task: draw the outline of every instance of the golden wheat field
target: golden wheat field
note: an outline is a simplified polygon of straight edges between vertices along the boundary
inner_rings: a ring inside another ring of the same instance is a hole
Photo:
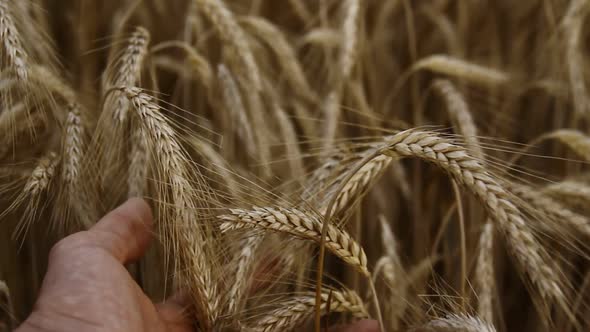
[[[11,331],[30,314],[47,266],[47,252],[63,236],[91,227],[98,219],[130,197],[143,197],[153,209],[156,240],[142,260],[127,267],[141,288],[156,301],[181,291],[190,297],[189,313],[199,331],[324,331],[324,327],[367,318],[377,320],[383,331],[590,331],[590,91],[589,1],[580,0],[12,0],[0,0],[0,331]]]

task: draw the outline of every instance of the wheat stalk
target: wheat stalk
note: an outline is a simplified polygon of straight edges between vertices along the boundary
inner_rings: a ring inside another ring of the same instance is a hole
[[[81,171],[81,165],[84,146],[83,140],[84,130],[79,107],[77,104],[70,104],[68,107],[64,139],[63,178],[66,185],[74,187],[78,185]]]
[[[544,134],[535,140],[535,142],[539,142],[546,139],[555,139],[566,145],[585,160],[590,162],[590,137],[581,132],[577,130],[569,129],[561,129],[548,133]]]
[[[133,128],[131,140],[131,147],[128,177],[127,179],[128,189],[128,197],[142,197],[146,194],[147,186],[147,180],[149,169],[149,162],[150,158],[146,135],[141,125]]]
[[[62,175],[65,186],[65,193],[68,206],[76,211],[81,222],[84,227],[88,228],[97,220],[97,216],[90,204],[90,200],[85,191],[82,177],[84,152],[85,148],[85,130],[81,114],[80,104],[72,103],[67,106],[68,109],[66,117],[65,130],[63,137],[63,148]]]
[[[162,55],[154,57],[151,61],[154,65],[176,72],[180,76],[184,78],[190,78],[193,72],[199,81],[208,89],[211,87],[213,72],[207,59],[202,55],[193,47],[187,43],[179,41],[166,41],[158,44],[151,48],[150,53],[152,54],[165,49],[174,47],[184,51],[186,55],[185,62],[182,62],[171,56],[166,56]],[[191,72],[187,73],[186,68],[187,64],[190,68]]]
[[[444,55],[434,55],[421,59],[412,66],[412,71],[423,69],[427,69],[436,73],[444,74],[453,77],[457,77],[476,84],[497,86],[506,84],[510,78],[507,74],[499,70],[491,68],[468,62],[464,60]]]
[[[16,225],[15,234],[25,233],[34,221],[41,203],[43,194],[47,193],[54,179],[60,159],[56,152],[51,151],[40,158],[36,166],[29,175],[21,193],[8,207],[7,209],[0,214],[0,219],[18,207],[21,203],[26,202],[25,212],[21,215],[20,222]]]
[[[345,81],[350,76],[357,57],[358,39],[358,28],[361,8],[361,1],[357,0],[346,0],[343,4],[345,13],[342,25],[343,42],[340,58],[340,70],[341,80]]]
[[[279,104],[274,104],[273,107],[275,116],[281,132],[285,139],[285,148],[291,172],[296,179],[303,179],[305,172],[305,168],[303,162],[301,150],[299,146],[296,129],[283,108]]]
[[[272,167],[271,147],[269,143],[273,139],[273,135],[267,125],[267,116],[265,106],[262,99],[262,94],[255,91],[251,91],[251,84],[243,79],[239,80],[243,92],[244,91],[249,91],[245,96],[247,103],[250,117],[252,120],[252,126],[257,129],[253,132],[256,138],[258,153],[258,163],[261,167],[262,176],[269,179],[273,173]],[[239,75],[236,79],[240,79]]]
[[[303,200],[309,201],[312,197],[319,202],[314,206],[321,207],[329,195],[334,195],[334,187],[344,179],[339,175],[346,171],[346,167],[356,161],[361,154],[346,153],[339,151],[325,158],[320,166],[314,169],[307,181],[302,196]],[[319,199],[316,196],[321,195]]]
[[[479,238],[479,251],[475,273],[475,283],[477,288],[478,304],[477,311],[482,320],[489,323],[493,323],[493,311],[492,300],[494,296],[495,289],[494,266],[493,241],[494,227],[492,222],[488,221],[484,226]]]
[[[401,267],[401,261],[398,253],[397,242],[394,235],[393,231],[390,226],[386,218],[382,214],[379,217],[379,223],[381,227],[381,239],[384,249],[386,256],[390,257],[391,261],[400,267]]]
[[[137,27],[130,37],[128,44],[123,53],[120,59],[117,60],[120,64],[110,85],[117,87],[123,86],[128,87],[134,87],[140,81],[142,66],[147,53],[147,49],[150,39],[150,34],[144,27]],[[128,108],[128,104],[125,96],[119,96],[116,101],[113,117],[120,123],[125,123],[127,116]]]
[[[31,174],[24,188],[24,192],[28,195],[32,196],[36,196],[45,191],[48,187],[51,181],[54,177],[59,160],[58,155],[54,152],[49,152],[46,156],[39,160],[38,164]]]
[[[312,16],[304,2],[300,0],[288,0],[289,4],[293,9],[293,10],[301,20],[308,23]]]
[[[321,45],[330,48],[334,48],[340,45],[343,37],[341,32],[332,28],[323,27],[325,28],[319,27],[311,30],[301,37],[300,44],[303,45],[309,44],[312,45]]]
[[[340,101],[341,97],[341,92],[339,88],[330,92],[326,97],[322,105],[322,109],[324,113],[324,132],[322,144],[323,150],[328,153],[333,149],[334,142],[338,133],[338,128],[341,109]]]
[[[526,185],[513,182],[505,186],[513,193],[532,205],[533,211],[549,218],[550,222],[546,227],[554,228],[558,235],[562,232],[564,228],[574,231],[576,235],[582,234],[586,236],[590,236],[590,219],[572,211],[551,197],[539,192],[534,188]]]
[[[27,53],[23,47],[20,34],[16,26],[11,7],[10,0],[0,0],[0,40],[2,40],[3,47],[12,66],[14,66],[17,76],[20,81],[26,82],[28,77],[28,71],[29,67],[28,62],[28,57]]]
[[[214,147],[210,144],[197,138],[192,138],[191,143],[198,154],[207,159],[211,165],[215,173],[219,174],[219,175],[227,186],[227,191],[236,197],[240,197],[242,189],[239,187],[239,183],[236,180],[236,175],[231,170],[227,162]]]
[[[166,117],[162,114],[160,106],[156,104],[151,96],[143,92],[140,88],[132,87],[118,87],[117,89],[127,98],[131,101],[141,121],[141,125],[145,128],[145,133],[157,144],[155,149],[159,152],[162,159],[160,161],[166,169],[177,171],[179,175],[177,180],[180,181],[180,176],[186,172],[186,157],[177,139],[176,134]]]
[[[341,113],[341,102],[343,86],[350,76],[356,60],[358,39],[358,28],[360,12],[360,1],[356,0],[346,0],[343,5],[345,14],[342,26],[342,46],[339,61],[340,69],[338,73],[339,80],[336,86],[329,93],[326,98],[323,106],[325,119],[325,133],[323,137],[323,147],[325,151],[330,151],[333,146],[334,141],[338,133],[338,126]]]
[[[380,214],[379,219],[381,227],[381,235],[382,245],[386,254],[380,258],[375,265],[373,278],[376,279],[380,271],[390,291],[391,301],[387,302],[384,316],[388,319],[393,330],[399,330],[400,320],[407,308],[407,304],[406,297],[409,284],[409,280],[398,253],[397,242],[390,226],[384,216]]]
[[[175,210],[174,214],[176,221],[183,228],[173,225],[168,225],[172,243],[177,247],[178,258],[182,267],[180,271],[185,279],[185,285],[191,291],[191,295],[199,322],[205,328],[210,328],[216,320],[219,301],[216,297],[217,291],[210,272],[211,267],[203,245],[203,236],[198,229],[187,228],[200,218],[195,214],[198,206],[185,190],[193,186],[188,179],[185,153],[178,142],[174,131],[165,117],[160,111],[160,107],[154,103],[152,97],[144,93],[139,88],[119,87],[119,91],[127,97],[133,105],[141,122],[143,129],[155,150],[161,170],[169,175],[168,179],[172,194],[172,198],[175,203]]]
[[[128,44],[119,60],[120,65],[117,76],[114,80],[114,84],[117,86],[133,86],[140,80],[142,65],[148,52],[147,50],[150,40],[150,33],[144,28],[138,25],[129,38]]]
[[[268,207],[255,207],[251,210],[237,209],[230,209],[230,214],[217,216],[223,222],[219,228],[224,232],[244,228],[261,228],[290,234],[294,236],[319,242],[323,223],[312,213],[303,211],[296,208]],[[341,230],[330,224],[327,234],[326,248],[344,261],[352,266],[364,275],[369,277],[366,254],[361,246],[351,238],[349,234]]]
[[[394,159],[392,157],[384,155],[379,155],[363,165],[350,179],[340,191],[336,195],[333,211],[334,215],[349,207],[351,202],[360,194],[366,191],[374,181],[380,177],[391,163]],[[326,204],[321,204],[320,214],[325,214]],[[339,184],[347,174],[343,173],[339,180],[334,181]],[[323,201],[325,202],[329,201],[333,197],[329,196]]]
[[[250,83],[255,91],[260,91],[262,87],[262,82],[259,71],[245,34],[238,24],[233,14],[226,6],[223,1],[217,0],[192,0],[195,8],[202,12],[211,22],[220,37],[239,60],[246,70],[246,74]]]
[[[471,316],[463,314],[450,314],[443,318],[435,319],[424,325],[422,329],[427,331],[470,332],[495,332],[496,330],[494,326],[485,322],[478,317]]]
[[[247,16],[239,19],[245,28],[250,30],[266,44],[276,55],[278,61],[284,72],[285,79],[292,85],[294,92],[311,101],[316,99],[315,93],[311,89],[308,83],[300,63],[298,60],[294,50],[289,43],[281,30],[268,21],[262,18],[253,16]]]
[[[555,301],[567,312],[567,298],[562,289],[564,282],[559,276],[556,264],[535,237],[525,221],[519,209],[511,200],[511,196],[494,177],[478,160],[470,156],[466,149],[435,133],[412,130],[408,130],[384,139],[387,143],[383,150],[395,157],[416,157],[433,163],[448,172],[456,181],[469,189],[484,204],[492,219],[497,223],[498,227],[504,234],[512,252],[531,282],[536,285],[542,299],[547,299]]]
[[[237,125],[237,134],[245,143],[247,151],[252,154],[258,153],[257,140],[255,139],[251,124],[246,111],[239,88],[232,75],[225,65],[219,64],[217,71],[217,77],[219,81],[222,92],[222,100],[232,121],[230,122],[234,125]]]
[[[236,313],[240,306],[243,300],[244,292],[248,285],[249,277],[249,273],[252,267],[254,260],[254,255],[262,240],[264,237],[257,234],[251,234],[244,243],[239,253],[237,261],[237,267],[235,273],[235,279],[233,284],[231,285],[226,297],[228,300],[228,311],[231,313]]]
[[[474,121],[469,111],[469,107],[463,97],[450,81],[446,80],[438,79],[433,84],[434,89],[444,98],[448,112],[454,125],[457,129],[457,132],[463,135],[466,145],[475,158],[482,159],[483,161],[484,154],[480,146],[477,134],[477,129]]]
[[[278,303],[278,308],[266,314],[255,322],[252,330],[263,332],[267,332],[281,330],[291,330],[295,328],[313,315],[316,302],[315,297],[315,293],[309,292],[309,293],[298,295],[282,302]],[[321,310],[325,312],[327,305],[327,301],[331,292],[330,312],[339,312],[352,314],[355,318],[364,318],[368,316],[367,311],[360,297],[354,292],[350,290],[341,291],[334,290],[323,292],[321,296]]]
[[[590,100],[588,96],[584,75],[582,69],[584,60],[580,45],[581,41],[583,27],[588,7],[586,1],[574,0],[571,1],[563,19],[562,26],[566,33],[566,37],[565,41],[566,51],[567,66],[575,113],[581,116],[587,116],[588,110],[587,105]]]
[[[543,188],[541,192],[544,194],[562,202],[580,207],[587,207],[590,200],[590,186],[582,182],[571,180],[567,180],[565,181],[559,182],[548,185]]]

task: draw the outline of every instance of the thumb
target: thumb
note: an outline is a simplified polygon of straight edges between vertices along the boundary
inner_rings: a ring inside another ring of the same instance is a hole
[[[59,257],[67,257],[78,252],[80,248],[95,248],[105,251],[121,263],[125,264],[135,260],[142,256],[149,245],[151,238],[152,215],[149,205],[141,199],[132,198],[120,206],[103,217],[100,221],[87,231],[78,232],[68,236],[59,241],[52,249],[50,256],[50,262]]]
[[[150,207],[144,200],[137,198],[132,198],[114,210],[109,213],[88,231],[92,241],[97,241],[95,244],[108,252],[122,263],[127,263],[135,260],[142,256],[150,243],[151,237],[151,229],[153,222]]]

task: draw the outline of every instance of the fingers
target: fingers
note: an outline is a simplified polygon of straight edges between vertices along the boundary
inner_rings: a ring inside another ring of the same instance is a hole
[[[132,198],[105,216],[95,225],[87,233],[96,245],[106,250],[122,263],[128,263],[141,257],[148,247],[151,237],[152,216],[149,205],[141,199],[136,198]]]
[[[193,328],[192,321],[188,314],[188,305],[187,298],[177,294],[164,302],[156,305],[156,309],[160,317],[167,327],[169,332],[193,332]]]
[[[377,321],[373,320],[362,320],[350,325],[334,327],[329,330],[331,332],[379,332],[379,325]]]

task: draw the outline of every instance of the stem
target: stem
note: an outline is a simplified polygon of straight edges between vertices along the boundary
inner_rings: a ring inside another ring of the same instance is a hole
[[[443,217],[442,222],[438,230],[432,246],[430,256],[433,257],[435,256],[441,241],[442,241],[442,237],[447,228],[451,218],[457,208],[456,201],[447,211]]]
[[[342,182],[338,189],[330,201],[325,212],[320,240],[320,248],[317,269],[316,285],[315,304],[315,311],[314,328],[315,332],[321,332],[321,301],[322,281],[325,256],[325,245],[327,232],[329,223],[332,216],[332,212],[338,195],[343,189],[354,175],[366,164],[374,158],[381,154],[385,149],[384,147],[377,149],[359,162]],[[374,299],[376,299],[376,295],[374,295]]]
[[[452,180],[452,184],[453,188],[456,198],[457,206],[457,210],[459,218],[460,234],[461,258],[461,280],[460,284],[462,304],[463,309],[465,309],[465,295],[467,274],[467,270],[466,253],[467,255],[466,247],[465,224],[463,208],[460,191],[456,181]]]
[[[380,331],[386,332],[385,331],[387,330],[385,330],[382,316],[379,303],[378,298],[374,284],[372,278],[369,277],[369,284],[371,291],[377,315],[378,323],[379,321]]]

